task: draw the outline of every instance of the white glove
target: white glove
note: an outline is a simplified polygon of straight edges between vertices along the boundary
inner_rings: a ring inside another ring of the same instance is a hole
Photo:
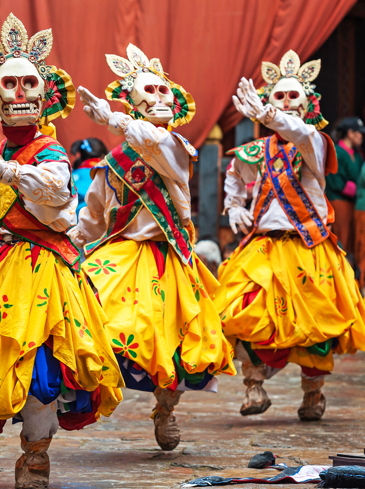
[[[229,221],[231,227],[234,234],[237,234],[237,225],[241,230],[244,234],[248,234],[249,230],[248,228],[252,226],[252,223],[254,219],[252,212],[243,207],[238,206],[236,207],[232,207],[228,209]]]
[[[109,125],[109,119],[112,114],[109,103],[105,99],[100,99],[95,96],[87,89],[81,86],[77,90],[80,96],[80,100],[84,105],[84,111],[92,121],[98,124],[103,125]]]
[[[15,161],[11,161],[7,162],[0,156],[0,183],[8,185],[14,185],[18,184],[20,173],[20,165]]]
[[[234,104],[238,112],[244,116],[249,118],[258,119],[266,115],[266,111],[263,104],[254,87],[252,79],[248,80],[243,77],[240,82],[237,91],[237,96],[234,95],[232,98]]]
[[[127,126],[130,122],[134,120],[131,116],[125,114],[120,112],[113,112],[109,119],[109,128],[108,126],[109,131],[113,133],[115,135],[119,136],[123,135],[125,131]]]
[[[82,236],[79,231],[78,226],[75,226],[68,231],[67,234],[70,238],[74,245],[78,247],[81,251],[82,250],[84,245],[87,243],[87,239]]]

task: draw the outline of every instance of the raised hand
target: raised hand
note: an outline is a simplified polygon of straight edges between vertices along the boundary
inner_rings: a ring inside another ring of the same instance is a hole
[[[250,118],[257,118],[261,116],[264,110],[264,107],[258,95],[251,79],[249,81],[243,77],[240,82],[237,91],[237,96],[234,95],[232,98],[234,104],[238,112],[244,116]]]
[[[79,92],[81,102],[84,104],[84,111],[91,120],[98,124],[103,125],[109,125],[109,119],[112,114],[109,103],[105,100],[99,98],[95,96],[87,89],[81,86],[77,90],[78,94]]]

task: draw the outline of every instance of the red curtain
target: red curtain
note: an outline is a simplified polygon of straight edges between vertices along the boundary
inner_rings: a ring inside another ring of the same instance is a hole
[[[11,11],[23,21],[30,37],[38,30],[52,27],[54,39],[53,49],[46,62],[64,69],[72,76],[75,86],[82,85],[88,88],[99,97],[104,97],[105,87],[116,78],[105,63],[105,53],[126,56],[125,49],[129,42],[134,43],[144,51],[149,58],[158,57],[170,78],[192,93],[197,105],[197,113],[190,125],[182,127],[181,131],[197,148],[203,143],[214,124],[219,121],[225,132],[236,124],[240,118],[231,104],[231,99],[241,76],[252,77],[257,87],[262,83],[260,68],[262,59],[278,63],[282,55],[289,49],[295,49],[304,62],[329,36],[356,0],[198,0],[64,0],[57,2],[46,0],[1,0],[1,24]],[[111,150],[120,141],[104,127],[95,125],[83,114],[82,105],[78,100],[75,109],[67,119],[56,121],[58,139],[68,151],[73,140],[99,136]],[[121,110],[121,104],[112,101],[112,110]]]

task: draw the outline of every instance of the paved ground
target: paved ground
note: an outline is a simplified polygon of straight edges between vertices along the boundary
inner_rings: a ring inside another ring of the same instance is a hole
[[[78,432],[71,433],[60,430],[53,441],[50,452],[52,466],[51,489],[178,489],[182,482],[207,475],[240,476],[258,474],[245,468],[250,457],[267,449],[279,456],[278,461],[289,465],[312,464],[328,464],[328,455],[340,452],[361,453],[365,445],[365,375],[365,353],[339,358],[334,373],[328,379],[324,390],[328,406],[325,418],[320,422],[310,424],[299,422],[296,414],[302,395],[300,388],[299,369],[291,365],[268,382],[266,387],[274,405],[263,415],[247,418],[241,417],[238,412],[243,396],[242,376],[233,377],[221,376],[219,393],[215,395],[207,393],[185,393],[177,410],[177,415],[182,431],[181,445],[173,452],[161,452],[154,439],[152,421],[148,419],[154,404],[152,395],[131,391],[125,391],[125,399],[112,417]],[[8,422],[0,439],[0,489],[13,488],[13,464],[20,453],[18,436],[20,425],[13,426]],[[270,476],[277,472],[272,470],[260,471],[260,476]],[[251,485],[227,486],[252,488],[259,486]]]

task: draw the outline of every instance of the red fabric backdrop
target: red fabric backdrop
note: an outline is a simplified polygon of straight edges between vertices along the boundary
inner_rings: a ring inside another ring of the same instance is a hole
[[[189,125],[183,127],[181,131],[197,148],[203,143],[214,124],[219,122],[225,132],[233,127],[240,118],[231,104],[231,97],[241,76],[252,77],[257,87],[262,83],[260,68],[262,59],[278,63],[282,55],[289,49],[295,49],[304,62],[329,36],[356,0],[198,0],[63,0],[59,2],[47,0],[1,0],[1,24],[11,11],[23,21],[30,37],[38,30],[52,27],[54,40],[52,52],[46,62],[64,69],[72,76],[75,86],[82,85],[88,88],[99,97],[104,97],[104,90],[109,83],[115,80],[115,76],[106,65],[104,53],[110,53],[125,56],[125,49],[130,41],[141,48],[149,58],[158,57],[170,78],[192,93],[197,105],[197,114]],[[92,136],[102,138],[110,149],[120,141],[104,127],[93,124],[83,113],[81,103],[77,101],[76,107],[68,119],[56,121],[58,139],[68,151],[73,140]],[[121,110],[121,104],[112,101],[112,110]]]

